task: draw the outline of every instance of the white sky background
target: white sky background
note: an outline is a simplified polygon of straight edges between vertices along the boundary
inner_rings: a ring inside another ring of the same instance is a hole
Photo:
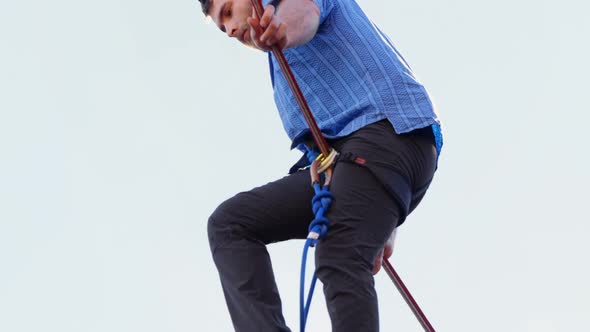
[[[300,155],[291,151],[272,100],[265,55],[237,45],[204,21],[197,1],[65,1],[1,1],[0,6],[0,332],[94,332],[231,331],[231,325],[206,238],[207,217],[219,203],[233,194],[281,177]],[[401,229],[392,262],[438,331],[570,331],[588,328],[590,303],[588,188],[590,163],[587,130],[590,117],[587,99],[590,51],[587,18],[590,6],[584,1],[373,1],[359,1],[371,18],[388,34],[433,95],[445,126],[445,144],[438,173],[424,201]],[[299,267],[302,245],[301,240],[269,246],[289,326],[297,331]],[[376,277],[380,299],[382,331],[421,331],[418,324],[384,272]],[[321,291],[318,287],[307,331],[328,331],[330,326]]]

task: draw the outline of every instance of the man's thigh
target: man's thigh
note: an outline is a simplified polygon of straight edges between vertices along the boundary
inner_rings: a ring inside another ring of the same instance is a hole
[[[308,225],[313,218],[311,207],[311,199],[314,193],[310,183],[309,171],[301,171],[248,191],[239,193],[221,204],[212,215],[209,221],[209,233],[211,245],[215,247],[222,246],[231,246],[237,244],[236,240],[248,240],[259,241],[265,244],[297,238],[301,239],[306,237]]]
[[[393,179],[402,177],[399,165],[405,162],[405,143],[397,137],[388,123],[382,122],[370,125],[339,141],[335,145],[343,155],[349,154],[365,158],[367,162],[360,165],[347,158],[341,158],[335,165],[331,188],[334,197],[334,201],[327,216],[330,221],[330,227],[327,235],[318,246],[317,256],[325,261],[340,260],[345,262],[354,261],[370,272],[375,257],[383,247],[388,238],[401,220],[402,210],[399,200],[384,183]],[[407,182],[395,184],[399,190],[409,190]],[[377,165],[383,172],[376,172]]]
[[[382,248],[398,222],[399,216],[399,206],[395,200],[387,191],[380,182],[367,168],[349,162],[339,162],[334,169],[333,183],[331,190],[335,198],[328,214],[327,215],[330,221],[330,227],[326,237],[322,240],[318,246],[324,258],[329,257],[346,260],[355,259],[370,270],[375,257]]]

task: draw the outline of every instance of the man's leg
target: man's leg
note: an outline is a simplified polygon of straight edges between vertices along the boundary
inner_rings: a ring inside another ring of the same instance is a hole
[[[308,171],[302,171],[246,192],[240,193],[221,204],[210,217],[208,225],[209,242],[215,263],[218,269],[225,297],[235,330],[239,332],[264,332],[289,331],[285,323],[281,310],[281,302],[275,282],[270,259],[265,244],[296,238],[306,238],[307,228],[313,217],[311,210],[311,199],[313,195]]]
[[[372,272],[373,261],[397,224],[399,213],[398,205],[377,180],[366,168],[350,163],[340,162],[335,169],[332,191],[335,197],[329,213],[330,227],[327,235],[316,247],[316,273],[324,285],[324,291],[328,308],[332,323],[332,332],[378,332],[379,326],[378,305]]]
[[[413,197],[416,188],[424,188],[431,180],[435,170],[436,152],[430,140],[412,135],[396,135],[389,123],[383,121],[368,126],[348,137],[335,143],[336,148],[344,154],[349,153],[366,159],[366,164],[362,166],[345,160],[339,161],[335,166],[331,190],[334,196],[334,201],[327,215],[330,221],[330,227],[326,236],[316,247],[316,273],[324,285],[324,292],[334,332],[379,332],[378,304],[372,272],[372,264],[393,230],[402,219],[403,208],[384,184],[396,178],[407,184],[397,186],[411,192],[405,193]]]

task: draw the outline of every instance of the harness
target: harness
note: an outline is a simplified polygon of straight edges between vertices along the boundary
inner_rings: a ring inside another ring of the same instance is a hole
[[[305,119],[319,152],[308,148],[306,155],[311,165],[310,171],[312,188],[313,186],[315,194],[312,200],[312,206],[315,217],[309,225],[309,232],[303,250],[300,280],[300,332],[304,332],[306,323],[317,278],[315,272],[312,278],[308,295],[306,300],[304,292],[306,262],[309,248],[313,247],[326,236],[329,226],[329,221],[326,216],[333,198],[329,190],[334,164],[339,154],[336,150],[330,147],[323,136],[315,120],[299,86],[282,51],[273,46],[271,50],[279,65]],[[386,272],[426,332],[434,332],[434,329],[391,264],[387,259],[383,259],[383,267]],[[265,11],[261,0],[250,0],[259,19]],[[353,159],[356,164],[364,165],[366,161],[358,156]],[[322,185],[321,179],[322,175],[324,180]],[[272,64],[269,53],[269,62]],[[274,86],[274,77],[271,77]]]

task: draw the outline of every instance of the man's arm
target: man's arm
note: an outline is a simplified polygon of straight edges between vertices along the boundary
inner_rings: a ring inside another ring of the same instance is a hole
[[[248,19],[248,23],[251,27],[250,34],[257,47],[264,50],[270,50],[271,46],[276,46],[282,49],[292,48],[309,42],[315,35],[319,27],[320,15],[320,11],[317,5],[311,0],[282,0],[280,3],[280,10],[275,11],[275,7],[271,5],[267,6],[261,19],[257,19],[255,13]]]
[[[320,15],[320,11],[317,5],[311,0],[282,0],[281,3],[280,9],[277,15],[287,25],[287,43],[286,48],[296,47],[304,44],[310,41],[315,35],[319,27]]]

